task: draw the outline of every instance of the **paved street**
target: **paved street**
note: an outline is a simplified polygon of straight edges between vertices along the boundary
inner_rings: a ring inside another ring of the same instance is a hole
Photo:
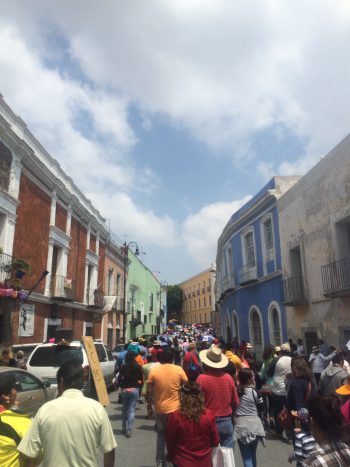
[[[110,394],[111,403],[107,410],[111,421],[118,445],[116,452],[116,461],[115,466],[122,467],[155,467],[155,461],[154,459],[155,451],[156,434],[154,428],[154,422],[145,418],[146,411],[144,405],[137,405],[135,423],[133,433],[130,439],[125,438],[121,433],[121,405],[116,403],[116,391]],[[287,460],[289,454],[291,450],[291,446],[274,439],[266,439],[266,449],[260,444],[258,450],[258,467],[281,467],[290,465]],[[235,450],[236,467],[243,467],[238,447]]]

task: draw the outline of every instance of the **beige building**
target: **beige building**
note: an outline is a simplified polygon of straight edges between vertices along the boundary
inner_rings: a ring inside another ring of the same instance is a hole
[[[215,306],[215,296],[214,292],[216,269],[214,263],[211,267],[186,280],[179,284],[179,286],[183,291],[183,306],[181,316],[181,320],[183,324],[215,324],[216,319]]]
[[[280,234],[281,243],[285,301],[287,316],[287,331],[289,336],[295,339],[302,338],[309,353],[319,337],[328,345],[343,346],[350,340],[350,136],[348,136],[291,188],[278,202]]]

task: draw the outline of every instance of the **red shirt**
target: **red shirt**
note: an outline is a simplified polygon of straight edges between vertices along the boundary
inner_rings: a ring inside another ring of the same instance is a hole
[[[183,362],[183,368],[187,376],[189,377],[191,372],[188,369],[191,359],[193,364],[197,365],[198,370],[199,368],[199,362],[196,353],[192,351],[187,351],[184,357]]]
[[[214,414],[206,409],[200,418],[199,422],[197,423],[182,415],[177,411],[170,414],[167,421],[166,440],[168,452],[168,460],[173,463],[179,466],[194,467],[212,467],[211,449],[219,444],[219,437],[215,421]]]
[[[151,350],[152,360],[154,362],[158,362],[158,353],[162,352],[162,349],[160,348],[154,348]]]
[[[213,412],[215,416],[230,416],[237,408],[239,404],[239,400],[235,384],[231,376],[221,371],[212,371],[208,370],[206,373],[199,375],[196,381],[202,388],[205,396],[205,406]]]
[[[343,417],[344,417],[345,425],[349,425],[350,419],[349,421],[350,413],[350,400],[349,400],[343,404],[341,410]]]

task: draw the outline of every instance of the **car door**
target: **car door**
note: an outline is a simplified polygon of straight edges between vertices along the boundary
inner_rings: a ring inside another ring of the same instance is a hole
[[[106,363],[106,377],[108,381],[108,386],[111,386],[114,377],[115,361],[115,360],[111,351],[109,347],[105,345],[104,346],[108,361]]]
[[[17,398],[19,402],[19,409],[23,412],[32,416],[34,416],[38,410],[48,399],[47,394],[42,382],[39,379],[27,372],[14,371],[17,384]]]

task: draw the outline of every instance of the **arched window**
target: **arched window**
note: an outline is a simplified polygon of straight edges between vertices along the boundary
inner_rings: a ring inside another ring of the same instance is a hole
[[[261,323],[260,316],[257,311],[257,310],[253,309],[251,313],[251,321],[252,337],[253,345],[257,346],[261,346],[263,342],[262,337],[262,328]]]
[[[270,340],[273,345],[280,345],[282,341],[281,319],[280,312],[278,305],[274,302],[270,304],[269,313],[269,328]]]

